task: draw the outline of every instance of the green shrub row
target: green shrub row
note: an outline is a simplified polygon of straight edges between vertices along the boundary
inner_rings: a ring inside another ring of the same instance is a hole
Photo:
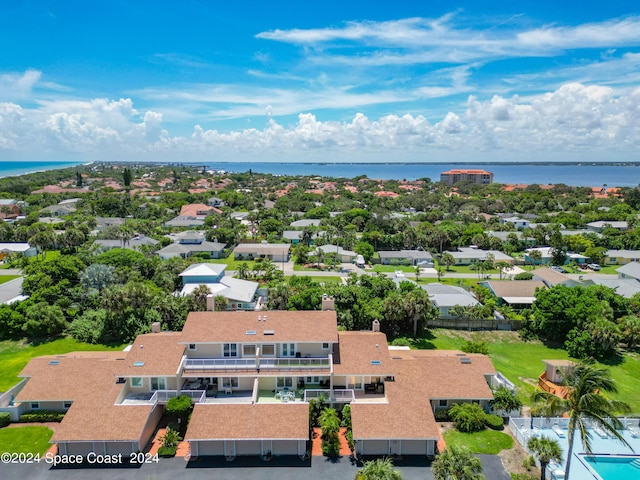
[[[61,422],[66,412],[54,411],[41,410],[22,414],[19,421],[23,423],[41,422]]]
[[[176,453],[177,449],[177,447],[165,447],[163,446],[158,449],[158,456],[163,458],[167,458],[174,457]]]
[[[490,428],[494,430],[503,430],[504,428],[504,422],[503,418],[497,415],[491,414],[487,414],[485,417],[485,425]]]
[[[0,412],[0,428],[8,426],[11,422],[10,415],[10,413],[6,412]]]

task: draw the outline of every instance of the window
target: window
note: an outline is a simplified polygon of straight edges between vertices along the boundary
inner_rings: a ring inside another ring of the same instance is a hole
[[[143,385],[143,381],[141,377],[132,377],[131,380],[131,386],[134,387],[142,387]]]
[[[151,389],[154,390],[165,390],[166,388],[166,379],[163,377],[152,377],[151,380]]]
[[[188,349],[191,350],[196,350],[197,346],[196,348],[196,344],[189,344]]]
[[[31,410],[38,410],[40,409],[40,405],[39,402],[31,402],[30,405]]]
[[[72,403],[71,401],[66,401],[63,403],[63,407],[66,411],[67,410],[71,407]]]
[[[256,355],[256,345],[254,344],[246,344],[244,345],[243,346],[243,357],[251,357]]]
[[[448,406],[448,402],[445,398],[445,400],[440,399],[442,400],[439,400],[439,407],[446,407]]]
[[[294,357],[295,355],[295,344],[291,343],[283,343],[281,346],[282,356],[285,357]]]
[[[291,388],[293,385],[293,378],[291,377],[277,377],[277,387],[280,388],[285,388],[283,387]]]
[[[325,350],[329,350],[329,345],[331,345],[327,342],[323,342],[322,345],[322,349]]]
[[[320,382],[320,377],[318,376],[307,376],[305,380],[307,383],[312,384],[319,384]]]
[[[237,344],[233,343],[225,343],[223,346],[223,356],[226,357],[237,357]]]
[[[262,356],[275,356],[275,345],[273,344],[266,344],[261,347],[262,352]]]
[[[238,388],[239,384],[238,377],[223,377],[222,380],[222,384],[223,388]]]

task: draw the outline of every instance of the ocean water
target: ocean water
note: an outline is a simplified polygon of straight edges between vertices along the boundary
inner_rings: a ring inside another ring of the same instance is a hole
[[[351,178],[362,175],[372,179],[380,179],[413,180],[426,177],[436,181],[440,179],[440,173],[452,169],[468,168],[486,170],[494,174],[494,182],[504,184],[512,183],[541,184],[563,183],[574,186],[601,186],[605,184],[609,187],[631,187],[640,185],[640,163],[632,165],[574,164],[465,164],[425,164],[379,163],[280,163],[258,162],[218,162],[206,164],[207,169],[220,170],[231,172],[246,172],[250,170],[257,173],[267,173],[277,175],[313,175]],[[82,164],[82,162],[35,161],[0,162],[0,177],[19,175],[39,171],[71,167]]]
[[[41,171],[67,168],[83,164],[80,162],[43,161],[0,161],[0,177],[16,176]]]

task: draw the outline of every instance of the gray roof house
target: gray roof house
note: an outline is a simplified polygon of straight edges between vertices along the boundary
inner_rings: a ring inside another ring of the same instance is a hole
[[[628,278],[631,279],[640,280],[640,262],[635,262],[635,261],[622,266],[616,270],[618,273],[618,278],[624,279]]]
[[[320,225],[321,221],[320,219],[300,219],[302,220],[297,220],[291,223],[290,226],[296,228],[300,228],[309,227],[311,226],[316,227]]]
[[[119,239],[110,240],[108,239],[102,239],[94,240],[93,244],[97,246],[102,251],[110,250],[116,248],[122,248],[136,250],[143,246],[153,246],[158,244],[159,242],[153,238],[142,235],[137,235],[132,238],[124,242]]]
[[[381,262],[384,265],[391,265],[406,264],[415,266],[421,264],[429,264],[433,267],[433,260],[432,256],[429,252],[421,250],[401,250],[397,251],[378,251]]]
[[[339,246],[333,245],[323,245],[316,248],[324,254],[335,253],[340,261],[345,263],[349,263],[354,261],[357,256],[357,252],[346,250]]]
[[[302,239],[303,231],[301,230],[285,230],[282,235],[283,239],[295,244],[299,243]],[[313,233],[311,237],[312,241],[322,236],[325,232],[318,231]]]
[[[40,213],[44,213],[47,216],[54,216],[56,217],[68,215],[74,213],[76,210],[76,208],[72,206],[62,205],[51,205],[40,210]]]
[[[624,221],[613,221],[605,220],[603,221],[599,221],[591,222],[586,224],[587,229],[597,232],[601,232],[607,228],[612,228],[620,231],[624,231],[628,230],[628,222]]]
[[[250,260],[258,258],[265,258],[270,259],[276,262],[285,262],[289,260],[289,253],[291,246],[290,244],[272,244],[264,242],[266,243],[246,243],[240,244],[234,248],[233,253],[235,259],[243,259]]]
[[[205,240],[205,236],[198,232],[192,231],[188,231],[181,234],[175,243],[173,243],[155,252],[159,256],[164,259],[175,257],[187,258],[195,254],[208,254],[209,258],[222,258],[226,244],[217,242],[210,242]]]
[[[514,258],[499,251],[495,250],[484,250],[467,247],[459,247],[457,252],[449,252],[455,260],[455,265],[467,265],[486,260],[488,255],[493,255],[495,262],[504,261],[513,264],[515,260]]]
[[[183,281],[183,287],[181,291],[181,295],[188,295],[201,285],[205,285],[214,296],[222,295],[229,300],[228,309],[233,310],[243,309],[252,310],[256,307],[256,295],[259,285],[258,283],[225,276],[226,265],[206,263],[191,265],[180,274]]]
[[[608,265],[624,265],[631,262],[636,262],[640,261],[640,250],[607,250],[605,262]]]
[[[188,216],[178,216],[164,223],[165,226],[170,227],[189,227],[202,226],[205,224],[204,220],[198,219],[196,217]]]
[[[431,283],[424,285],[419,285],[428,293],[433,305],[439,310],[441,317],[453,317],[448,311],[455,306],[470,306],[481,305],[475,297],[461,287],[446,285],[438,283]]]
[[[585,286],[594,285],[601,285],[613,289],[617,294],[627,298],[632,298],[635,294],[640,293],[640,282],[634,279],[628,278],[624,278],[604,279],[596,278],[594,279],[588,279],[582,282]]]

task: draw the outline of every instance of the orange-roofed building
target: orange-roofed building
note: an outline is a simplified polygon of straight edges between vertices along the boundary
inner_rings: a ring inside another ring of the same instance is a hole
[[[378,191],[373,194],[379,197],[390,198],[396,198],[400,196],[398,193],[389,191]]]
[[[440,181],[449,185],[452,185],[458,182],[466,181],[478,184],[487,185],[493,183],[493,173],[478,169],[453,169],[446,172],[441,172]]]

